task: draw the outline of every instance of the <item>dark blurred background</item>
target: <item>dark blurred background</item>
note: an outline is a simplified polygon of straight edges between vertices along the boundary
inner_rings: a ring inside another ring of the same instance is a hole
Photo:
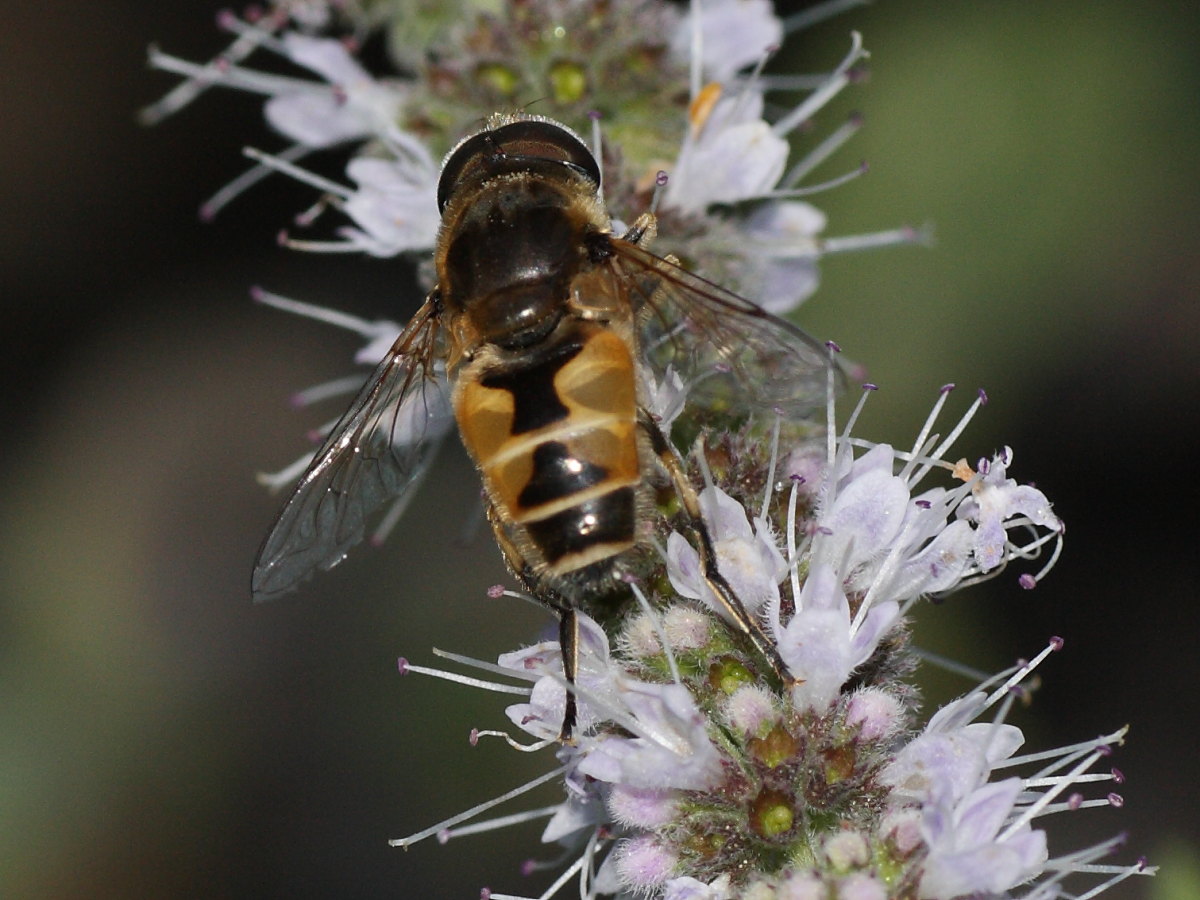
[[[486,534],[465,548],[455,541],[478,490],[461,450],[448,452],[384,551],[364,551],[290,601],[254,607],[247,596],[250,562],[279,504],[254,483],[254,472],[282,467],[303,449],[299,435],[338,410],[293,412],[285,404],[291,390],[346,373],[355,338],[251,304],[252,283],[365,316],[404,319],[416,301],[403,262],[295,254],[275,247],[274,234],[312,195],[277,177],[204,226],[195,207],[242,168],[241,145],[282,146],[262,125],[259,100],[217,91],[153,131],[135,126],[133,113],[174,82],[143,67],[147,44],[201,60],[221,46],[209,3],[11,3],[0,45],[3,353],[5,449],[0,456],[0,820],[2,897],[474,897],[482,885],[535,894],[516,869],[537,847],[538,826],[401,852],[384,844],[540,773],[550,761],[465,741],[469,726],[501,727],[501,702],[464,688],[396,675],[395,656],[430,662],[433,645],[485,657],[526,640],[546,621],[536,610],[483,596],[505,574]],[[943,382],[959,383],[952,416],[984,385],[993,399],[958,445],[972,459],[1008,443],[1016,450],[1012,475],[1044,488],[1070,527],[1062,563],[1035,592],[1021,591],[1014,570],[920,615],[918,642],[991,671],[1038,649],[1055,633],[1067,647],[1045,664],[1034,706],[1015,715],[1034,747],[1068,743],[1131,723],[1130,739],[1113,760],[1127,775],[1124,807],[1048,819],[1054,853],[1128,829],[1127,851],[1171,867],[1164,879],[1126,881],[1113,898],[1196,897],[1200,810],[1197,764],[1195,478],[1200,322],[1197,16],[1192,3],[886,0],[793,38],[778,69],[818,72],[840,60],[854,27],[872,52],[870,82],[842,96],[817,124],[822,135],[854,108],[866,113],[865,131],[818,175],[831,176],[867,158],[871,174],[818,199],[834,235],[931,222],[937,245],[827,258],[822,287],[798,317],[813,334],[836,338],[881,386],[857,434],[908,444]],[[931,705],[961,692],[969,683],[932,672],[926,686]]]

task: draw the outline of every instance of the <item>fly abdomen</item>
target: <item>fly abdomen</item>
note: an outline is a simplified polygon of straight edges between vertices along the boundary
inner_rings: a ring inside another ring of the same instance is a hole
[[[608,559],[632,547],[635,541],[636,513],[636,496],[633,486],[624,486],[567,508],[546,518],[527,523],[525,527],[532,543],[538,548],[548,569],[554,574],[563,575],[600,561]]]
[[[616,555],[634,544],[636,517],[636,486],[640,480],[633,359],[625,342],[613,331],[580,321],[541,349],[520,359],[469,366],[458,379],[455,405],[463,440],[483,474],[487,492],[501,519],[522,530],[549,571],[561,575]]]

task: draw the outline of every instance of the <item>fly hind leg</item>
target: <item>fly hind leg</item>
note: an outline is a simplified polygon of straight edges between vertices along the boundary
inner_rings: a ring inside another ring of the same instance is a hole
[[[756,619],[748,612],[727,580],[719,571],[712,539],[703,518],[698,495],[687,476],[682,458],[658,426],[644,410],[639,415],[640,425],[649,437],[652,448],[670,477],[696,539],[703,577],[731,621],[765,659],[787,688],[796,683],[773,642]]]
[[[494,506],[489,503],[487,507],[487,518],[506,563],[528,593],[539,603],[553,611],[558,616],[560,649],[566,686],[564,712],[558,739],[565,744],[574,744],[573,734],[577,721],[577,703],[574,689],[578,670],[579,644],[578,616],[575,607],[559,594],[547,587],[511,537],[504,523],[496,513]]]

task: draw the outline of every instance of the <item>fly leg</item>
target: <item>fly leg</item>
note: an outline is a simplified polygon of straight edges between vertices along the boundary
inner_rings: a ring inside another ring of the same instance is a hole
[[[796,683],[773,642],[756,619],[748,612],[728,582],[718,569],[715,551],[709,531],[703,519],[698,495],[688,478],[680,455],[648,414],[643,409],[639,414],[639,423],[650,439],[652,448],[669,475],[695,535],[704,579],[717,598],[727,616],[765,659],[787,688]]]
[[[496,514],[494,506],[488,503],[486,513],[497,542],[509,568],[532,597],[558,615],[559,639],[564,677],[567,685],[563,718],[558,739],[565,744],[574,744],[573,733],[577,720],[577,703],[574,689],[578,670],[579,642],[578,614],[575,608],[556,592],[546,588],[541,579],[512,539],[500,517]]]

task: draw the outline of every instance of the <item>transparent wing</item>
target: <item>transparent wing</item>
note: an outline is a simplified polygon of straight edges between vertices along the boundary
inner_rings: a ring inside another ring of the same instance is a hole
[[[433,300],[426,300],[320,448],[283,509],[259,551],[252,578],[254,600],[267,600],[291,590],[315,572],[335,566],[364,536],[367,520],[389,502],[398,500],[415,487],[453,421],[448,384],[438,351],[438,321]]]
[[[794,325],[761,309],[756,304],[628,241],[614,237],[610,264],[626,285],[642,318],[639,326],[642,356],[657,380],[666,379],[668,367],[683,380],[689,402],[718,410],[776,409],[786,415],[797,415],[824,405],[831,375],[836,391],[842,388],[845,376],[831,359],[830,350]]]

